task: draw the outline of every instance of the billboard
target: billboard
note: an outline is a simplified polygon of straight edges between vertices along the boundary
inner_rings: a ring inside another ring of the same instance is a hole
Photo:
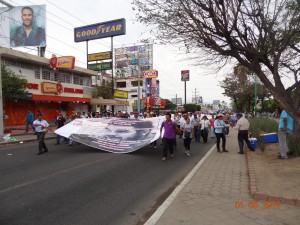
[[[100,63],[88,64],[88,69],[96,71],[109,70],[113,69],[112,68],[112,62],[102,62],[104,63]]]
[[[117,98],[121,98],[128,99],[128,92],[126,91],[118,90],[114,90],[114,97]]]
[[[31,6],[18,6],[11,9],[7,8],[0,8],[0,19],[1,23],[0,36],[0,45],[6,47],[16,47],[31,46],[46,47],[46,5],[33,5]],[[26,31],[27,29],[31,30],[27,36]]]
[[[81,27],[74,28],[74,40],[75,42],[79,42],[97,39],[101,39],[102,38],[115,36],[122,35],[126,34],[126,20],[124,18],[116,20],[110,21],[109,21]]]
[[[102,52],[90,54],[88,54],[88,61],[91,62],[89,61],[94,61],[103,60],[112,59],[112,52],[110,51],[106,51],[108,52]]]
[[[127,47],[115,48],[115,65],[116,77],[119,78],[125,78],[138,75],[139,72],[142,77],[144,71],[153,69],[153,45],[151,44],[146,44],[144,45],[131,46]]]
[[[182,70],[181,73],[181,81],[189,81],[189,77],[190,73],[189,75],[189,70]]]
[[[203,102],[202,96],[196,96],[198,97],[193,97],[192,100],[193,103],[198,104],[202,104]]]

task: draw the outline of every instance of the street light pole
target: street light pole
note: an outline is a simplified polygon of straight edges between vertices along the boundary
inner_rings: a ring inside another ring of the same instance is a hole
[[[4,134],[4,119],[3,104],[2,82],[2,71],[1,56],[1,52],[0,54],[0,118],[1,116],[0,121],[0,139]]]
[[[256,115],[256,108],[257,94],[257,77],[255,73],[255,79],[254,77],[255,81],[255,84],[254,89],[255,87],[254,92],[254,96],[255,94],[254,99],[254,115]]]
[[[137,102],[138,106],[138,111],[140,114],[140,72],[138,68],[138,98]]]

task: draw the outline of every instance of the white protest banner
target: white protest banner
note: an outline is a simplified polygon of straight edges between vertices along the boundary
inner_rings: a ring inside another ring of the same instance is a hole
[[[147,118],[142,120],[133,120],[113,117],[111,118],[99,118],[77,119],[60,128],[55,131],[56,134],[69,138],[75,141],[95,148],[114,153],[127,153],[135,151],[158,139],[160,135],[160,130],[161,124],[164,119],[164,117]]]

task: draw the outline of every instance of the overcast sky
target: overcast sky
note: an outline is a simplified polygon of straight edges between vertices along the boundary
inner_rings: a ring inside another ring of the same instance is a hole
[[[86,67],[86,42],[74,43],[74,27],[78,27],[112,20],[122,18],[126,18],[126,35],[118,36],[114,37],[114,47],[119,47],[137,44],[143,39],[150,37],[148,32],[149,28],[144,25],[140,24],[136,21],[135,14],[132,9],[131,0],[89,0],[85,1],[76,0],[4,0],[14,6],[37,5],[46,4],[47,30],[47,48],[46,57],[50,58],[53,53],[60,55],[72,55],[76,57],[76,66]],[[229,99],[222,95],[223,89],[218,86],[224,75],[230,72],[230,68],[222,70],[218,73],[205,71],[198,67],[194,66],[195,62],[186,60],[186,56],[183,49],[181,52],[176,46],[165,46],[154,44],[154,69],[158,69],[160,84],[160,89],[161,97],[169,99],[177,97],[182,97],[184,102],[184,84],[181,80],[181,70],[190,70],[190,80],[187,84],[187,102],[191,102],[192,97],[195,93],[195,87],[197,90],[197,95],[202,96],[205,103],[212,103],[213,100],[223,100],[229,103]],[[109,51],[111,47],[110,38],[89,41],[89,53],[94,53],[104,51]],[[15,50],[22,50],[35,55],[37,51],[21,48]]]

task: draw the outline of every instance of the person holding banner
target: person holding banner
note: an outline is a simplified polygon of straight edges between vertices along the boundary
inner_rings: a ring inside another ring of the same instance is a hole
[[[21,14],[22,22],[23,20],[22,26],[19,26],[14,33],[13,37],[11,39],[11,47],[26,46],[41,46],[46,47],[45,29],[41,27],[36,26],[34,23],[34,12],[32,8],[27,6],[26,6],[21,9]]]
[[[162,129],[164,128],[163,143],[164,143],[163,150],[163,157],[162,159],[164,162],[167,158],[167,153],[169,150],[170,156],[172,159],[173,157],[173,148],[175,140],[176,135],[175,131],[177,127],[176,123],[174,123],[171,119],[171,114],[169,113],[166,114],[166,119],[162,124],[160,130],[160,136],[162,136]]]

